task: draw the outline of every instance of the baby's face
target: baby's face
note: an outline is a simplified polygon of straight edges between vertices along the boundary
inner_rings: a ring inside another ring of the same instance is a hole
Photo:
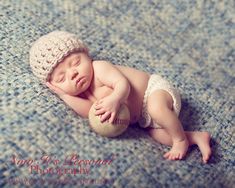
[[[87,90],[89,87],[93,77],[93,70],[92,61],[90,57],[85,53],[75,52],[77,53],[72,53],[65,58],[61,63],[59,63],[53,71],[50,78],[50,83],[55,86],[58,87],[68,94],[71,95],[75,96],[80,94]]]

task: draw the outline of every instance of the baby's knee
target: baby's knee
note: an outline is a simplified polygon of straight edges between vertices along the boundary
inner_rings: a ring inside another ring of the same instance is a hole
[[[165,112],[163,111],[168,111],[169,109],[171,110],[173,106],[173,100],[171,96],[167,91],[161,90],[157,90],[151,94],[148,98],[147,103],[147,111],[148,109],[149,113],[156,114],[154,113],[161,114]]]
[[[172,109],[173,107],[173,101],[174,103],[172,96],[167,91],[160,89],[159,89],[155,91],[148,97],[148,105],[150,105],[154,104],[155,106],[159,106],[160,108],[163,107],[167,107],[168,109]]]
[[[150,116],[156,123],[160,124],[164,123],[165,119],[169,116],[168,115],[170,112],[171,111],[166,104],[159,104],[155,105],[148,105],[148,108],[147,109]]]

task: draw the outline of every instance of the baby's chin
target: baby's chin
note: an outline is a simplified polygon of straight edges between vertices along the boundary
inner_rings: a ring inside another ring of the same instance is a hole
[[[83,87],[79,88],[79,89],[75,87],[66,91],[65,91],[68,95],[75,96],[81,95],[82,93],[86,91],[89,86],[90,85],[83,85]]]

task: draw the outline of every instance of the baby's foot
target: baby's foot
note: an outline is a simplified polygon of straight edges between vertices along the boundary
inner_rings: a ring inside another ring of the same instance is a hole
[[[202,157],[203,163],[207,163],[209,159],[211,154],[210,141],[210,136],[208,132],[200,132],[200,134],[198,134],[197,139],[197,144],[202,154]]]
[[[180,141],[174,141],[172,147],[170,151],[164,154],[164,156],[166,159],[173,160],[179,160],[177,159],[181,160],[185,155],[188,149],[189,144],[187,139],[185,138],[184,140]]]

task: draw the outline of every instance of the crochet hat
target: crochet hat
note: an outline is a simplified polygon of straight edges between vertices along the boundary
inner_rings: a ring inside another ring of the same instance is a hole
[[[30,50],[30,65],[34,74],[43,82],[48,81],[50,75],[55,67],[67,56],[72,52],[78,51],[79,52],[84,52],[88,54],[88,49],[82,41],[74,34],[68,32],[62,31],[54,31],[41,37],[34,43]]]

